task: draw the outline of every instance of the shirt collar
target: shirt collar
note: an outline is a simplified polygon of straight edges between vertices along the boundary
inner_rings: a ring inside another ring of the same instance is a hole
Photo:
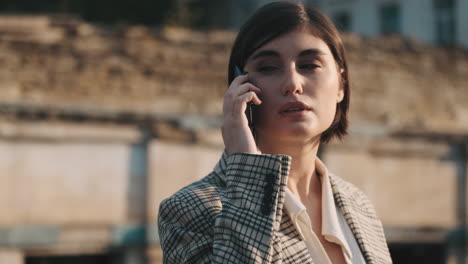
[[[330,181],[330,176],[328,170],[321,160],[317,158],[315,163],[317,172],[320,176],[322,185],[322,235],[326,237],[327,239],[336,243],[342,246],[346,250],[344,250],[348,257],[352,259],[352,252],[347,241],[340,223],[338,215],[340,212],[337,210]]]
[[[315,169],[320,178],[322,187],[322,235],[326,237],[329,240],[340,245],[345,249],[345,252],[351,259],[352,255],[351,250],[347,242],[339,221],[338,214],[339,212],[336,207],[333,195],[333,191],[331,186],[328,169],[326,167],[319,158],[316,158],[315,163]],[[287,212],[303,239],[304,239],[301,228],[298,228],[298,219],[300,215],[307,212],[306,208],[297,196],[296,197],[287,187],[284,204]]]
[[[286,193],[284,203],[284,205],[288,212],[289,217],[294,221],[292,222],[296,222],[299,214],[306,211],[306,208],[302,203],[298,197],[296,197],[286,186]]]

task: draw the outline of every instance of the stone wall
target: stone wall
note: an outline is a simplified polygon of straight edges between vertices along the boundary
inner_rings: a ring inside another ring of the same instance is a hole
[[[33,104],[51,107],[84,108],[91,110],[113,109],[160,115],[194,114],[220,117],[222,96],[226,88],[226,73],[229,50],[236,32],[205,31],[197,32],[175,28],[119,27],[109,28],[85,23],[78,20],[59,21],[44,17],[37,18],[39,27],[32,22],[19,24],[16,29],[9,23],[1,22],[12,18],[0,18],[0,83],[1,103]],[[368,39],[352,35],[342,35],[348,54],[352,88],[351,120],[379,124],[394,129],[424,129],[442,131],[467,131],[468,108],[464,102],[468,100],[468,84],[465,77],[468,73],[468,54],[466,50],[452,49],[440,49],[396,37]],[[47,42],[40,41],[38,32],[61,32],[61,36]],[[8,32],[18,30],[17,39]],[[23,29],[31,27],[30,33]]]

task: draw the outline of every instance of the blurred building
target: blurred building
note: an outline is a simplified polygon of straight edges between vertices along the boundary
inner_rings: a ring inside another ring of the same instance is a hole
[[[226,88],[227,60],[234,33],[223,31],[196,31],[174,28],[150,28],[138,26],[105,28],[76,20],[62,21],[43,16],[10,16],[0,18],[0,263],[25,264],[162,263],[156,226],[159,203],[182,187],[206,175],[215,165],[224,149],[220,133],[222,98]],[[371,40],[344,33],[343,37],[348,53],[352,86],[351,133],[344,142],[326,145],[320,155],[331,171],[355,184],[369,196],[382,219],[395,263],[463,264],[467,262],[467,205],[468,83],[468,55],[465,51],[440,49],[393,36]]]
[[[400,34],[405,37],[432,44],[450,46],[456,45],[468,48],[468,18],[465,14],[468,10],[468,2],[464,0],[345,0],[303,0],[302,2],[317,6],[323,10],[334,20],[340,30],[359,34],[363,36],[373,37],[391,34]],[[274,2],[269,0],[258,0],[259,5],[269,2]]]

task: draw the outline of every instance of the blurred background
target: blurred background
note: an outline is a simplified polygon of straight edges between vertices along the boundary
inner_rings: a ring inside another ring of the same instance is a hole
[[[222,97],[227,86],[226,76],[229,51],[238,28],[255,9],[270,1],[262,0],[99,0],[0,0],[0,264],[151,264],[162,263],[156,224],[159,203],[177,190],[209,173],[218,160],[224,148],[220,133]],[[310,0],[305,3],[319,7],[333,19],[341,31],[348,54],[352,87],[351,132],[344,142],[327,144],[319,154],[331,171],[360,187],[372,200],[383,222],[394,263],[468,264],[467,230],[468,98],[468,0]]]

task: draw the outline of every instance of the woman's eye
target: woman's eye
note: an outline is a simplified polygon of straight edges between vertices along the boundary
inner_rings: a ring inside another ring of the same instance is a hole
[[[272,72],[278,69],[278,67],[269,65],[267,66],[262,66],[258,68],[258,71],[261,72],[265,73]]]
[[[307,64],[303,64],[299,65],[300,70],[301,69],[310,70],[314,70],[320,67],[318,64],[314,64],[311,63]]]

